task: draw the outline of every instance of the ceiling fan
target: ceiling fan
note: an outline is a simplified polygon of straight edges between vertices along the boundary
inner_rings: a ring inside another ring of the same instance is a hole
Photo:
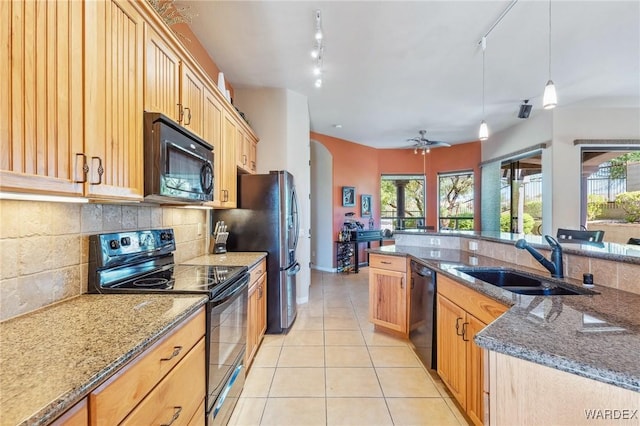
[[[425,137],[426,130],[419,130],[419,136],[412,138],[406,140],[413,143],[410,147],[414,149],[414,154],[417,154],[420,149],[423,155],[430,152],[430,148],[435,147],[450,147],[450,144],[442,141],[431,141]]]

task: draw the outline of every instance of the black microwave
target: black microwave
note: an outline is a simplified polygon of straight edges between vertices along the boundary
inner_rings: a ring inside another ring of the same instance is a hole
[[[145,201],[173,204],[200,203],[213,200],[214,175],[213,168],[213,147],[202,139],[161,113],[144,112],[144,183]]]

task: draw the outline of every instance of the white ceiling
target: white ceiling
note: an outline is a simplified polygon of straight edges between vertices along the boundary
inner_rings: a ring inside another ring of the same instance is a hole
[[[458,143],[475,140],[482,115],[482,50],[478,42],[511,2],[505,1],[180,1],[198,14],[190,26],[234,88],[261,87],[285,88],[308,96],[312,131],[379,148],[407,146],[406,139],[417,136],[419,129],[427,129],[427,139]],[[613,107],[640,107],[640,1],[554,1],[552,5],[551,58],[551,76],[557,88],[560,107],[579,104]],[[492,133],[522,122],[516,117],[521,101],[528,98],[533,106],[532,116],[541,113],[542,93],[548,77],[548,1],[520,0],[487,37],[485,112]],[[310,52],[314,42],[315,9],[320,9],[325,37],[323,88],[315,89]]]

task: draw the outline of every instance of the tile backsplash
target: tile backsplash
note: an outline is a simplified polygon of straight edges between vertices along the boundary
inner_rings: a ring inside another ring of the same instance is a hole
[[[206,253],[208,214],[206,210],[127,204],[78,204],[26,201],[0,200],[0,320],[4,320],[77,295],[87,292],[88,256],[88,236],[92,234],[151,228],[173,228],[176,240],[175,262],[181,262]]]

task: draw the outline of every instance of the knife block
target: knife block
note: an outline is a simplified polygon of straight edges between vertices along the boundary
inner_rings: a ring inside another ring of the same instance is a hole
[[[211,245],[213,245],[213,250],[209,250],[214,254],[221,254],[227,252],[226,245],[227,240],[229,233],[227,232],[220,232],[212,236]]]
[[[213,253],[216,254],[220,254],[225,253],[227,252],[226,247],[226,242],[222,242],[224,243],[215,243]]]

